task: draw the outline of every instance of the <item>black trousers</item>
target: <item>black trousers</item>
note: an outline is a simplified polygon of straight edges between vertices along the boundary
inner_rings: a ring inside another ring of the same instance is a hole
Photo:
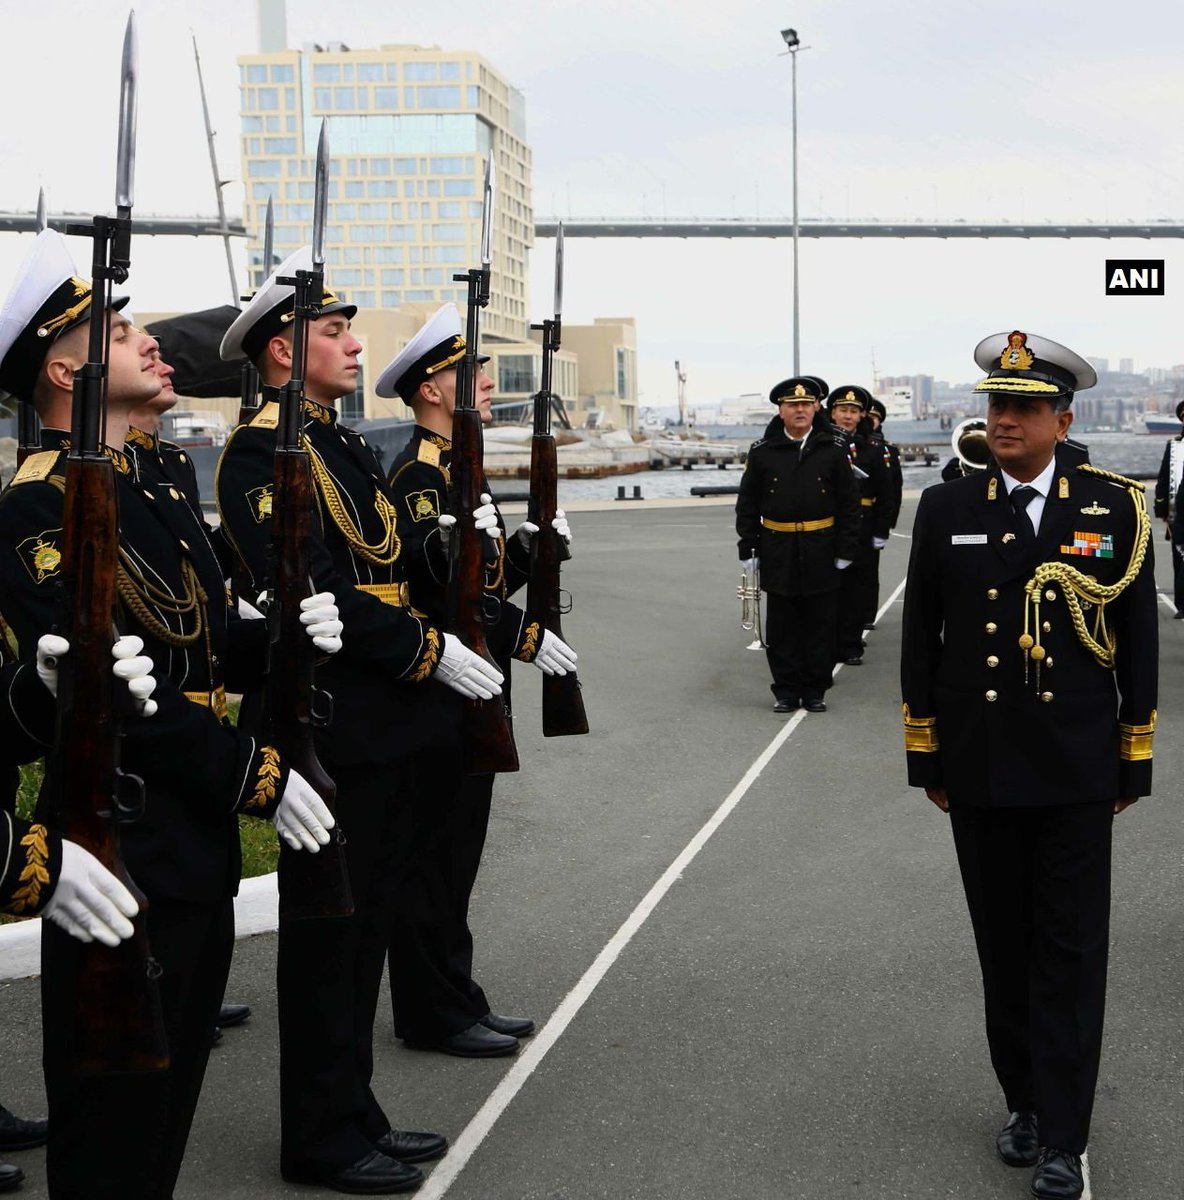
[[[468,923],[468,908],[487,833],[494,779],[492,774],[465,776],[457,754],[450,761],[440,753],[418,756],[415,763],[414,802],[405,844],[409,852],[397,892],[389,955],[389,975],[395,1034],[410,1043],[430,1045],[472,1026],[491,1010],[484,993],[472,977],[473,939]]]
[[[864,649],[862,636],[865,623],[872,618],[867,617],[868,606],[874,604],[878,585],[878,553],[868,546],[860,550],[860,555],[839,576],[839,586],[835,606],[835,662],[862,655]]]
[[[1080,1155],[1087,1145],[1102,1042],[1109,931],[1111,841],[1113,806],[1110,802],[1047,807],[981,809],[951,803],[951,823],[982,971],[987,1033],[992,1062],[1010,1110],[1029,1109],[1037,1113],[1041,1143]]]
[[[373,1071],[373,1028],[392,916],[398,866],[400,829],[409,800],[410,770],[407,761],[394,764],[342,766],[327,762],[323,765],[337,785],[337,819],[345,838],[345,853],[355,910],[351,917],[281,922],[278,941],[277,990],[280,1041],[281,1161],[284,1168],[346,1167],[370,1153],[391,1124],[370,1088]]]
[[[165,1073],[98,1077],[78,1075],[71,1062],[75,1013],[73,988],[79,944],[48,921],[43,923],[42,954],[43,1053],[50,1127],[47,1157],[47,1186],[53,1200],[170,1200],[177,1180],[207,1064],[215,1019],[222,1001],[234,942],[233,903],[229,897],[212,904],[190,904],[151,898],[146,924],[152,952],[162,971],[159,986],[171,1064]]]
[[[820,699],[832,683],[834,656],[834,607],[836,592],[832,590],[807,596],[787,596],[771,592],[765,592],[767,612],[766,628],[767,658],[773,681],[770,688],[777,699]]]
[[[1170,550],[1173,568],[1174,602],[1177,612],[1184,611],[1184,557],[1173,545]]]

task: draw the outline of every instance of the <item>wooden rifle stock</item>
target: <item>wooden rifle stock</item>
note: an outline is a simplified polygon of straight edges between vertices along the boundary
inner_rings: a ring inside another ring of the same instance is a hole
[[[532,439],[529,519],[539,527],[531,539],[531,556],[527,595],[527,617],[562,640],[561,615],[563,611],[560,572],[561,562],[569,556],[564,540],[551,526],[557,512],[557,459],[555,438],[549,431],[540,433],[537,429]],[[542,721],[544,737],[587,734],[589,730],[579,681],[575,671],[562,675],[543,675]]]

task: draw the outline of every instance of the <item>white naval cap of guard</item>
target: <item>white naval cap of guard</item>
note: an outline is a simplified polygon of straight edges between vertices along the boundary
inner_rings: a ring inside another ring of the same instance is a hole
[[[220,356],[223,361],[231,361],[245,356],[253,360],[272,337],[286,329],[293,317],[295,289],[292,285],[278,282],[280,278],[293,278],[298,270],[311,271],[313,266],[311,246],[304,246],[288,256],[264,282],[226,332],[220,345]],[[357,310],[355,305],[349,304],[326,288],[320,306],[320,316],[340,311],[352,320]]]
[[[448,303],[439,309],[397,354],[379,375],[375,385],[376,395],[383,397],[401,396],[406,402],[413,397],[420,384],[438,372],[454,366],[466,353],[466,343],[462,330],[460,314],[454,304]],[[478,356],[478,362],[488,361],[488,356]]]
[[[13,396],[31,402],[34,386],[51,344],[60,336],[89,318],[91,299],[91,283],[77,275],[75,264],[63,236],[55,230],[45,229],[37,234],[0,309],[0,387]],[[109,307],[117,311],[127,304],[128,296],[113,296]]]
[[[989,374],[975,385],[975,392],[996,392],[1038,396],[1053,399],[1093,387],[1097,382],[1097,373],[1085,359],[1061,344],[1046,338],[1018,330],[991,335],[981,340],[974,352],[975,363]]]

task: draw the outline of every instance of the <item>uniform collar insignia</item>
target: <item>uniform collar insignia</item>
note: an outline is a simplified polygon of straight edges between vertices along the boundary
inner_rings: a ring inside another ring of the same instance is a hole
[[[307,416],[324,425],[334,424],[337,414],[336,410],[320,404],[305,397],[304,402],[304,411]]]

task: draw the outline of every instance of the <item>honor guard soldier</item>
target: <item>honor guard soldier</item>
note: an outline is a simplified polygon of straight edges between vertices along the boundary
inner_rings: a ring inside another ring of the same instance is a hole
[[[989,336],[976,348],[975,361],[988,375],[975,388],[988,397],[987,438],[994,462],[983,471],[924,491],[916,515],[905,599],[901,673],[909,781],[948,813],[980,959],[990,1056],[1011,1115],[996,1139],[999,1156],[1010,1166],[1036,1166],[1031,1188],[1037,1197],[1076,1198],[1083,1190],[1081,1158],[1088,1140],[1102,1037],[1107,962],[1112,822],[1115,815],[1150,792],[1157,683],[1157,621],[1150,527],[1142,485],[1086,464],[1066,468],[1055,449],[1071,423],[1073,394],[1096,383],[1096,372],[1079,355],[1048,339],[1017,331]]]
[[[790,712],[804,706],[809,712],[826,712],[824,696],[832,681],[834,658],[835,602],[842,576],[859,553],[861,520],[858,488],[845,443],[820,411],[820,401],[828,395],[825,382],[814,375],[786,379],[771,390],[769,399],[779,409],[762,438],[750,448],[735,507],[739,557],[746,566],[760,568],[760,586],[767,594],[767,658],[773,678],[774,712]]]
[[[1184,427],[1181,432],[1171,437],[1165,447],[1157,479],[1154,498],[1154,515],[1164,521],[1165,537],[1171,544],[1171,557],[1173,569],[1173,596],[1176,619],[1184,619],[1184,513],[1180,504],[1184,497]],[[1180,400],[1175,409],[1177,419],[1184,423],[1184,400]]]
[[[281,1085],[281,1170],[286,1180],[318,1183],[345,1192],[391,1193],[419,1186],[423,1175],[412,1163],[439,1157],[448,1144],[439,1134],[393,1130],[371,1088],[373,1026],[397,887],[405,873],[413,756],[434,746],[447,750],[453,736],[440,717],[439,685],[446,684],[462,696],[488,698],[501,691],[501,674],[410,606],[395,503],[378,460],[364,438],[340,422],[336,401],[356,390],[361,344],[349,330],[356,307],[326,290],[316,319],[308,321],[303,435],[311,463],[316,501],[312,555],[315,588],[334,592],[345,627],[343,651],[318,672],[318,684],[333,697],[333,721],[316,732],[316,754],[334,783],[355,910],[347,936],[324,948],[302,921],[281,922],[277,985],[280,1009]],[[270,586],[270,522],[280,390],[292,375],[293,285],[279,281],[313,266],[308,247],[291,255],[263,285],[227,332],[221,348],[223,359],[251,358],[263,384],[263,404],[248,424],[237,427],[223,452],[215,483],[223,529],[245,567],[256,597]]]
[[[122,767],[145,781],[144,811],[121,831],[122,852],[131,876],[148,898],[147,933],[156,963],[171,1066],[152,1075],[81,1075],[73,1063],[74,981],[79,974],[72,940],[50,925],[43,929],[42,984],[46,1084],[50,1115],[47,1169],[51,1196],[124,1197],[170,1196],[180,1169],[233,947],[233,897],[241,875],[237,813],[270,818],[311,849],[327,839],[331,817],[311,788],[274,750],[235,730],[226,719],[226,688],[251,687],[262,671],[264,640],[241,622],[231,626],[220,569],[182,492],[158,494],[142,486],[123,447],[131,411],[157,394],[160,384],[151,366],[156,343],[119,315],[125,300],[116,297],[107,316],[110,338],[105,452],[113,464],[119,510],[118,585],[123,626],[142,640],[157,669],[156,716],[124,726]],[[0,312],[0,386],[38,411],[43,451],[28,458],[0,501],[0,609],[19,647],[29,647],[60,618],[56,582],[62,565],[63,507],[74,375],[87,364],[91,285],[78,277],[60,234],[40,232]]]
[[[878,555],[887,542],[892,518],[893,492],[889,466],[883,446],[870,440],[859,428],[872,397],[866,388],[856,385],[844,385],[831,391],[826,401],[831,421],[845,439],[847,452],[858,484],[861,519],[859,546],[852,565],[841,577],[836,602],[836,632],[835,659],[851,666],[861,665],[863,660],[863,629],[868,622],[867,609],[874,601],[878,582]]]
[[[884,464],[888,472],[889,484],[887,499],[887,520],[889,531],[894,530],[898,521],[903,499],[903,475],[899,447],[884,438],[883,425],[887,414],[886,405],[873,395],[869,400],[865,417],[869,429],[866,435],[871,444],[880,448]],[[876,616],[879,610],[879,571],[880,561],[878,553],[875,560],[875,570],[874,583],[870,586],[863,628],[870,631],[875,628]]]
[[[494,774],[466,774],[460,742],[449,754],[433,750],[415,757],[417,842],[422,847],[400,896],[392,939],[390,983],[396,1035],[409,1045],[467,1057],[488,1057],[514,1053],[535,1027],[530,1019],[494,1013],[472,974],[473,942],[467,911],[488,828]],[[447,530],[454,521],[448,508],[457,366],[467,349],[458,310],[451,303],[438,310],[383,371],[375,384],[378,396],[399,396],[415,413],[416,425],[409,442],[393,462],[389,473],[414,606],[443,623],[448,579]],[[485,593],[489,648],[506,678],[503,695],[509,697],[510,658],[533,663],[547,673],[575,670],[576,654],[561,640],[531,621],[507,598],[528,579],[532,524],[507,537],[504,524],[488,490],[473,517],[488,536]],[[484,369],[482,355],[475,384],[475,399],[483,422],[490,420],[493,379]],[[461,704],[447,704],[448,728],[459,738]],[[567,522],[560,513],[554,526],[571,542]]]

